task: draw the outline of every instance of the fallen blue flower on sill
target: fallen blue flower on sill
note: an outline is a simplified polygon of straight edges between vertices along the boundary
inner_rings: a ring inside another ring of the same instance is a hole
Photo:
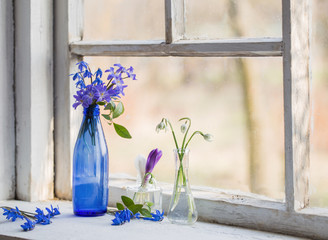
[[[34,229],[36,223],[35,221],[31,221],[30,219],[25,217],[26,222],[22,225],[20,226],[22,227],[24,231],[29,231]]]
[[[51,205],[51,210],[50,208],[46,208],[47,214],[44,214],[44,213],[40,208],[36,208],[36,214],[19,210],[17,206],[15,208],[5,207],[1,207],[4,211],[3,215],[7,217],[5,218],[14,222],[17,218],[23,219],[24,220],[25,218],[26,222],[20,227],[22,227],[24,231],[29,231],[34,229],[35,225],[35,224],[39,224],[46,225],[51,223],[50,218],[60,214],[59,209],[59,207],[55,208]]]
[[[11,220],[13,223],[17,218],[24,219],[23,215],[21,213],[17,207],[17,205],[15,209],[11,208],[10,209],[3,207],[2,208],[4,212],[3,215],[7,217],[6,218],[7,220]]]
[[[143,217],[140,213],[136,213],[135,215],[128,209],[126,207],[126,209],[119,211],[115,213],[115,217],[112,221],[112,224],[110,225],[121,225],[127,222],[130,222],[130,220],[135,218],[137,219],[141,219],[153,221],[162,221],[164,218],[164,210],[162,213],[158,210],[156,210],[156,213],[151,213],[152,217]]]
[[[152,213],[151,212],[152,218],[145,217],[143,218],[144,220],[157,221],[162,221],[164,218],[164,211],[162,211],[162,213],[158,210],[156,210],[156,213]]]
[[[36,208],[36,211],[34,211],[38,214],[35,215],[36,221],[36,223],[39,223],[43,225],[46,225],[51,223],[50,219],[51,217],[50,213],[46,215],[44,213],[40,208]]]
[[[113,221],[112,225],[121,225],[125,223],[126,222],[130,222],[131,217],[134,218],[134,216],[132,212],[128,209],[125,209],[115,213],[115,218],[111,221]]]

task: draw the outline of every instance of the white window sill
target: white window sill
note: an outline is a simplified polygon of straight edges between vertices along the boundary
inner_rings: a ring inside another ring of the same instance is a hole
[[[66,239],[127,239],[142,240],[152,238],[160,240],[165,239],[202,239],[210,240],[212,239],[237,240],[266,239],[295,240],[300,238],[241,228],[201,222],[197,222],[193,226],[188,226],[171,224],[166,218],[161,222],[154,222],[142,220],[134,220],[121,226],[111,226],[112,215],[106,215],[99,217],[77,217],[73,215],[71,202],[65,201],[27,202],[13,200],[11,201],[0,201],[0,205],[13,207],[17,206],[21,209],[33,212],[36,207],[45,208],[51,204],[60,207],[61,215],[55,216],[52,220],[52,224],[48,225],[37,225],[33,231],[24,232],[20,226],[24,222],[19,219],[14,222],[6,220],[4,216],[0,215],[0,239]]]

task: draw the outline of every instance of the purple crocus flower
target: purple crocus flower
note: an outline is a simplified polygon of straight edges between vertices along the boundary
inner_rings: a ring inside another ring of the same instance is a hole
[[[162,151],[156,148],[157,149],[152,150],[149,155],[147,159],[146,167],[146,171],[144,172],[148,173],[151,173],[153,170],[155,166],[158,162],[162,156]]]

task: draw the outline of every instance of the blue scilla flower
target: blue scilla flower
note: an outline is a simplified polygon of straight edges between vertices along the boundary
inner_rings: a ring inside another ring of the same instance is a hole
[[[113,90],[113,86],[108,89],[107,88],[104,84],[100,84],[100,85],[95,86],[96,91],[97,90],[95,94],[95,98],[97,98],[96,102],[97,101],[103,101],[110,102],[113,97],[118,97],[118,96],[120,92],[114,89]]]
[[[30,219],[25,217],[23,218],[27,221],[22,225],[20,226],[22,227],[24,231],[28,231],[33,230],[35,226],[35,222],[30,220]]]
[[[15,209],[11,208],[12,209],[2,208],[4,211],[3,215],[7,217],[6,218],[7,220],[11,220],[13,223],[17,218],[24,219],[23,215],[22,215],[17,206],[16,205]]]
[[[78,81],[77,81],[75,85],[76,85],[77,88],[82,89],[86,88],[85,84],[83,79],[82,79]]]
[[[51,210],[48,208],[46,208],[46,209],[50,215],[52,217],[58,215],[60,215],[59,207],[57,205],[57,208],[54,208],[51,204],[50,208],[51,206]]]
[[[101,78],[103,74],[102,70],[99,68],[98,69],[95,73],[96,78]]]
[[[144,220],[157,221],[162,221],[164,218],[164,210],[162,213],[158,210],[156,210],[156,213],[151,213],[152,217],[153,218],[143,218]]]
[[[78,108],[76,107],[78,106],[82,104],[82,106],[84,102],[83,99],[83,95],[84,91],[83,90],[79,90],[78,92],[77,90],[77,95],[72,96],[76,99],[76,101],[73,105],[74,109]]]
[[[88,63],[87,63],[83,61],[79,62],[75,65],[78,65],[78,68],[80,72],[84,72],[83,71],[85,68],[87,71],[88,67]]]
[[[127,75],[127,77],[132,79],[133,80],[138,80],[136,78],[136,74],[133,73],[134,70],[132,66],[125,71],[125,72]]]
[[[121,225],[125,223],[126,222],[130,222],[131,218],[135,217],[134,216],[132,212],[128,209],[125,209],[115,213],[115,217],[112,221],[112,225]]]
[[[39,208],[38,209],[37,207],[35,212],[38,213],[35,216],[36,220],[36,224],[37,223],[44,225],[50,224],[52,222],[50,221],[51,215],[49,214],[45,215],[43,211]]]
[[[108,75],[107,80],[112,80],[113,83],[118,85],[119,84],[124,84],[124,82],[122,78],[122,72],[120,71],[114,71],[114,69],[115,68],[111,67],[104,72],[108,72]]]
[[[124,91],[124,89],[128,86],[126,85],[117,84],[115,90],[119,92],[121,95],[125,96]]]
[[[113,65],[118,68],[116,71],[117,73],[124,72],[127,70],[120,64],[118,63]]]
[[[83,93],[83,97],[82,98],[85,104],[83,105],[82,103],[83,107],[87,107],[92,104],[93,101],[96,100],[97,100],[97,95],[96,97],[97,91],[97,90],[95,86],[91,84],[89,85],[88,85]]]
[[[85,70],[84,75],[83,73],[83,78],[92,78],[93,74],[88,70]]]
[[[82,73],[78,72],[74,74],[70,74],[70,76],[73,76],[73,81],[77,80],[75,79],[82,80],[81,74]]]
[[[92,82],[92,84],[97,85],[102,85],[103,83],[103,82],[99,77],[95,77],[97,78]]]

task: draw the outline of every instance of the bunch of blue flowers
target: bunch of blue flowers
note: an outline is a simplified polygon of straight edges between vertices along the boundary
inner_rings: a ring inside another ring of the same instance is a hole
[[[93,74],[87,62],[82,61],[77,64],[79,72],[71,74],[76,82],[76,86],[78,89],[74,97],[76,101],[73,105],[75,110],[80,104],[85,108],[97,105],[104,106],[104,110],[109,110],[109,114],[101,114],[107,120],[110,125],[113,124],[114,128],[118,135],[124,138],[131,138],[131,136],[126,128],[113,122],[113,120],[123,114],[124,110],[124,106],[120,100],[121,96],[125,96],[124,90],[127,86],[124,81],[125,79],[129,78],[136,81],[136,76],[133,72],[134,70],[132,66],[128,68],[123,67],[121,64],[115,64],[104,72],[108,74],[106,80],[103,80],[103,72],[100,68],[95,72]]]
[[[17,206],[15,208],[5,207],[1,207],[4,211],[3,215],[5,215],[7,220],[11,220],[13,223],[17,218],[27,221],[20,227],[22,227],[24,231],[26,231],[33,230],[36,224],[39,224],[46,225],[51,223],[50,218],[60,214],[59,209],[60,208],[54,208],[51,204],[51,208],[46,208],[47,213],[45,215],[44,211],[39,208],[36,208],[36,215],[35,213],[31,213],[24,211],[19,210]]]

